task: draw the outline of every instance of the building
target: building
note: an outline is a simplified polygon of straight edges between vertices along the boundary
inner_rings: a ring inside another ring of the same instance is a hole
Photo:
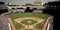
[[[45,8],[43,9],[43,13],[50,14],[50,15],[54,15],[54,13],[56,13],[60,11],[60,1],[52,1],[54,2],[49,2],[45,4]]]
[[[8,12],[8,8],[6,4],[4,3],[6,2],[0,2],[0,14],[3,13]]]

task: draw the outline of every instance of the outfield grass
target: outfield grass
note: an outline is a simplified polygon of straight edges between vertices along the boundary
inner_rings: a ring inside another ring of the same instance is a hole
[[[35,17],[40,18],[44,20],[43,24],[41,23],[37,24],[36,27],[38,28],[42,28],[45,22],[50,15],[46,14],[42,14],[36,13],[22,13],[18,14],[10,14],[9,16],[12,20],[14,22],[14,18],[15,19],[23,17]],[[17,29],[21,28],[23,26],[19,23],[15,23],[14,24]],[[24,22],[22,23],[28,24],[30,23],[26,23]],[[33,24],[33,23],[32,22],[32,24]]]
[[[12,19],[13,20],[17,18],[26,17],[36,17],[41,18],[45,20],[50,16],[48,14],[44,14],[34,13],[21,13],[19,14],[11,14],[9,15]]]

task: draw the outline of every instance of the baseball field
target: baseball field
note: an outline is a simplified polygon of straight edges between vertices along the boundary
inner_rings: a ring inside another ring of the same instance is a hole
[[[46,14],[34,13],[21,13],[19,14],[10,14],[8,15],[11,19],[16,29],[17,30],[42,30],[42,28],[50,15]]]

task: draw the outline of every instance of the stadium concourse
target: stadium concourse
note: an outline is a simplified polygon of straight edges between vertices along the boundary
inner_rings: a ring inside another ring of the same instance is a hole
[[[1,13],[0,18],[0,30],[9,30],[9,29],[8,21],[6,20],[8,20],[6,16],[5,17],[3,13],[3,16]]]

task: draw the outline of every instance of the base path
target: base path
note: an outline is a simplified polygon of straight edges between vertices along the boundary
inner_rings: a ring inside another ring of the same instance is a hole
[[[40,23],[45,20],[43,20],[43,19],[35,17],[24,17],[20,18],[14,19],[15,22],[20,23],[22,21],[29,19],[36,21],[38,22],[32,25],[29,25],[21,24],[25,27],[23,28],[22,29],[29,29],[38,30],[38,28],[33,27],[37,25],[36,24]],[[30,22],[30,21],[29,20],[29,22]],[[20,29],[20,30],[21,30],[21,29]]]
[[[36,21],[39,23],[43,21],[43,19],[35,17],[21,17],[23,18],[18,18],[13,21],[17,21],[15,22],[20,23],[22,21],[29,19]]]

